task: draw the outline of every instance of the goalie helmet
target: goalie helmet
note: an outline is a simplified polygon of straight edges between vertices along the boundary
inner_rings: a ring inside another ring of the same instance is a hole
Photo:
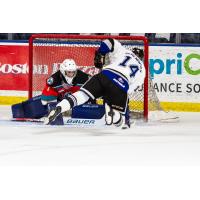
[[[77,67],[75,61],[72,59],[68,59],[64,60],[60,67],[60,70],[64,77],[68,76],[73,77],[75,76],[77,71]],[[73,72],[73,76],[69,74],[71,73]]]

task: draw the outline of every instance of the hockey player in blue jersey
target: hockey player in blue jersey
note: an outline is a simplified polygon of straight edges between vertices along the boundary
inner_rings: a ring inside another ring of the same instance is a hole
[[[101,42],[100,46],[95,53],[94,63],[97,68],[101,69],[99,74],[95,75],[84,84],[80,89],[80,90],[71,95],[68,96],[59,103],[57,104],[56,108],[49,113],[44,123],[48,124],[55,120],[60,114],[71,109],[75,106],[83,104],[90,98],[94,99],[102,97],[104,99],[105,107],[105,121],[108,126],[112,124],[118,127],[126,127],[125,113],[127,113],[128,105],[128,94],[133,92],[137,87],[143,84],[145,76],[145,68],[142,61],[131,51],[122,46],[121,43],[116,40],[109,38]]]

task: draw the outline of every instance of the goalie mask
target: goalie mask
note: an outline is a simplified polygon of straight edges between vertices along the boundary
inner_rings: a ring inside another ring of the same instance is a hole
[[[73,59],[68,59],[64,60],[60,67],[60,70],[64,77],[67,78],[73,78],[75,77],[77,72],[77,68],[76,64]]]

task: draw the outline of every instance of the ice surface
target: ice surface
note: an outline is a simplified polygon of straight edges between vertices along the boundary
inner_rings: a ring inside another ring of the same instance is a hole
[[[5,123],[0,123],[0,166],[9,165],[21,165],[25,166],[29,165],[33,166],[38,165],[49,165],[53,166],[68,165],[68,166],[75,165],[81,166],[112,165],[124,166],[129,165],[200,165],[200,113],[177,113],[180,117],[180,122],[176,123],[138,123],[130,129],[124,130],[115,128],[109,129],[90,129],[72,128],[60,127],[38,126],[28,126],[24,123],[22,126],[12,125]],[[10,106],[0,106],[0,120],[11,118]]]

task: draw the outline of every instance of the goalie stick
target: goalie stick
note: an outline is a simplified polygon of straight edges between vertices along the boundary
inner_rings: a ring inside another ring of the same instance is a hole
[[[38,119],[24,118],[12,118],[11,121],[25,122],[39,122],[43,123],[44,122],[44,118]]]

